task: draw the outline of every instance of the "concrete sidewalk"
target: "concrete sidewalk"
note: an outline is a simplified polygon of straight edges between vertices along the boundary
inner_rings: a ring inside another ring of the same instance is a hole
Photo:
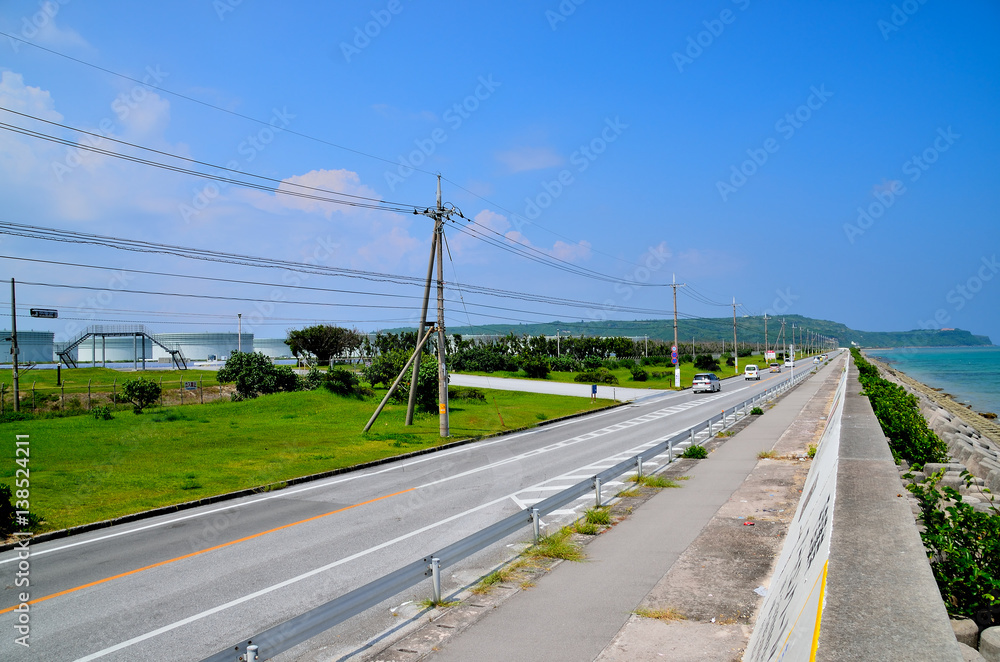
[[[717,448],[706,460],[690,463],[686,473],[689,477],[681,489],[665,490],[650,499],[625,520],[586,546],[587,562],[560,564],[531,590],[520,592],[464,631],[448,638],[441,649],[425,658],[439,662],[475,660],[479,662],[596,660],[623,628],[633,612],[746,479],[758,462],[757,453],[771,448],[824,386],[830,373],[842,369],[843,361],[838,360],[785,396],[762,417]]]

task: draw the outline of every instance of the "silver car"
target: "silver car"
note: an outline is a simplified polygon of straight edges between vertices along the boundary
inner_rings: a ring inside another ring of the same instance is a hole
[[[721,390],[721,380],[713,373],[699,373],[694,376],[692,384],[692,389],[694,393],[703,392],[712,392]]]

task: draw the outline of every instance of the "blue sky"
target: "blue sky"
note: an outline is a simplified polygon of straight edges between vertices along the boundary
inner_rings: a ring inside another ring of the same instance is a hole
[[[591,305],[567,308],[470,293],[449,305],[448,324],[667,317],[671,278],[690,285],[678,297],[683,315],[726,316],[734,296],[742,314],[798,314],[838,321],[866,331],[956,326],[1000,340],[999,190],[996,177],[1000,5],[995,2],[796,2],[608,3],[595,0],[487,3],[390,1],[270,3],[229,0],[144,3],[38,0],[5,2],[0,30],[24,41],[0,37],[0,106],[112,138],[278,180],[426,208],[434,203],[436,172],[443,176],[444,199],[510,247],[530,246],[555,264],[604,274],[598,280],[517,256],[450,228],[447,280],[584,301]],[[423,276],[432,222],[424,216],[342,206],[216,183],[0,130],[1,221],[376,272]],[[93,321],[145,322],[155,331],[233,330],[238,312],[257,336],[274,337],[316,320],[372,329],[396,326],[417,320],[419,288],[376,281],[309,275],[0,235],[0,255],[267,283],[253,286],[3,259],[3,278],[107,289],[19,286],[19,305],[60,308],[59,321],[23,320],[20,327],[56,331],[62,340]],[[79,142],[80,134],[0,110],[1,122]],[[134,294],[125,290],[249,298],[255,302]],[[101,148],[133,154],[138,151],[104,139]],[[355,294],[296,289],[294,285],[363,292]]]

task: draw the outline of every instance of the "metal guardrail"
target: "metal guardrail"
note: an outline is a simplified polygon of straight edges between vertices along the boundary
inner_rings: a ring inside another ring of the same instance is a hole
[[[514,534],[528,525],[533,526],[536,543],[539,535],[539,519],[591,492],[595,493],[595,504],[602,505],[601,487],[607,482],[635,468],[641,475],[643,463],[665,453],[668,457],[668,464],[674,461],[674,449],[686,441],[693,444],[697,435],[707,430],[707,439],[749,415],[752,407],[786,390],[811,374],[812,369],[803,369],[801,373],[698,424],[666,439],[642,452],[579,482],[562,491],[395,571],[206,658],[201,662],[249,662],[268,659],[308,640],[430,577],[433,584],[433,600],[438,603],[441,599],[440,570],[457,563],[481,550]]]

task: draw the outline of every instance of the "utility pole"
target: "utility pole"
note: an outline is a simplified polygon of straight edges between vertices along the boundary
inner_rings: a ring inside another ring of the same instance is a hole
[[[14,400],[13,404],[15,412],[20,411],[19,400],[18,351],[16,325],[15,290],[15,281],[13,277],[11,279],[11,318],[12,324],[11,343],[12,365],[13,396]]]
[[[796,326],[793,322],[792,325],[792,347],[794,347],[796,338],[795,337],[795,332]],[[796,357],[794,355],[794,351],[793,349],[792,356],[793,363]]]
[[[678,356],[677,361],[674,365],[674,388],[680,388],[679,348],[678,341],[677,294],[677,288],[685,286],[685,284],[677,284],[675,274],[673,274],[671,286],[673,290],[673,308],[674,318],[673,322],[674,338],[674,347],[678,352]],[[694,338],[692,341],[692,359],[694,359]]]
[[[242,314],[238,312],[238,352],[242,354],[242,343],[241,345],[242,337],[242,324],[241,322]]]
[[[737,335],[736,308],[737,304],[735,301],[735,297],[733,297],[733,332],[734,340],[733,344],[734,358],[734,374],[738,374],[738,358]]]
[[[434,229],[432,244],[425,285],[418,336],[419,342],[427,325],[427,313],[432,278],[436,257],[437,265],[437,317],[438,389],[440,428],[440,436],[445,437],[450,435],[446,358],[446,333],[444,323],[444,290],[443,267],[444,237],[443,231],[444,221],[449,219],[456,210],[452,208],[447,209],[442,205],[441,178],[439,174],[437,185],[436,207],[419,212],[414,211],[434,219]],[[412,368],[410,393],[405,425],[412,425],[420,363],[419,355],[424,344],[420,342],[415,351],[417,355]]]
[[[766,354],[770,348],[768,343],[767,326],[767,322],[768,318],[766,312],[764,315],[764,329],[765,343],[764,347],[765,353],[765,361],[766,359]]]

